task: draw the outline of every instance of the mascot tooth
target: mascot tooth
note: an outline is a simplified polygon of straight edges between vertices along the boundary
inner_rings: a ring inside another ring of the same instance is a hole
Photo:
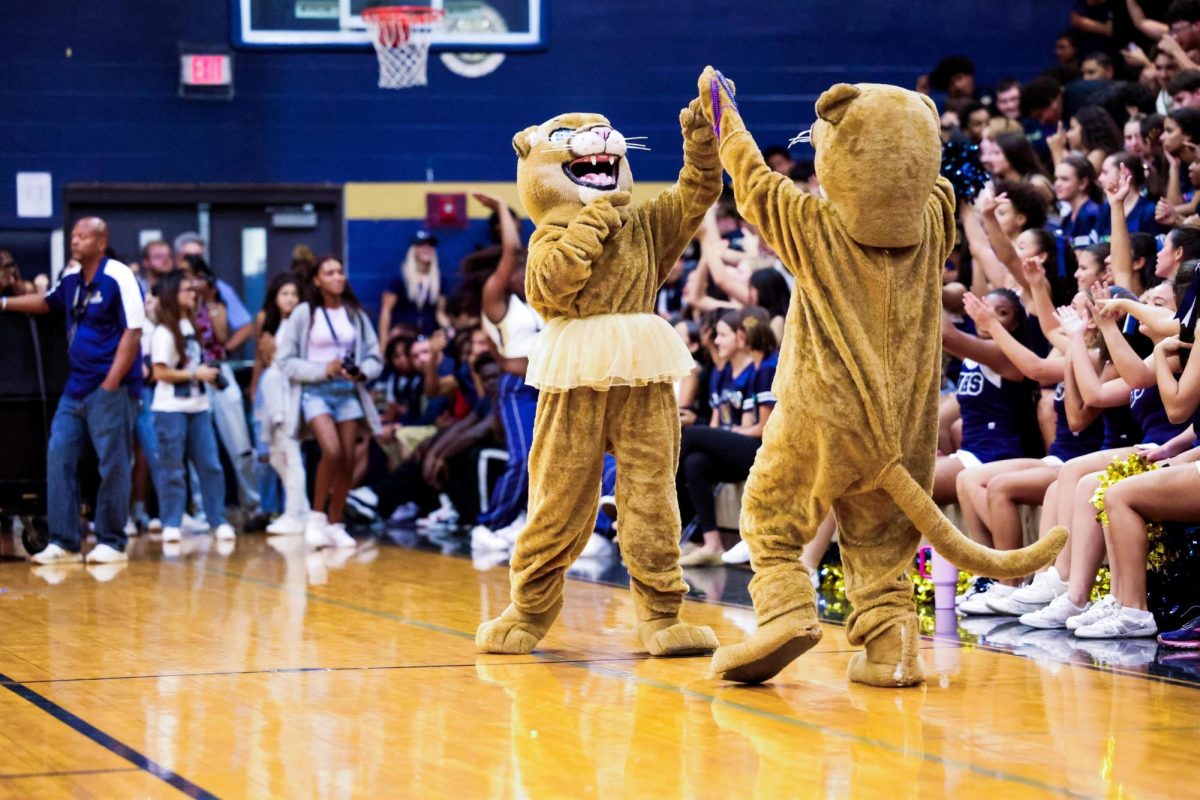
[[[603,456],[607,450],[616,456],[621,551],[630,572],[638,641],[654,656],[712,652],[718,643],[711,629],[684,623],[678,615],[686,588],[678,562],[680,522],[674,483],[681,435],[672,381],[691,373],[694,360],[670,325],[652,312],[657,292],[721,191],[722,181],[714,134],[696,100],[680,116],[684,145],[684,164],[675,186],[640,206],[629,205],[633,179],[627,161],[625,140],[604,117],[595,114],[567,113],[517,134],[513,141],[518,157],[518,188],[525,208],[537,227],[530,244],[525,286],[529,303],[548,321],[529,357],[526,381],[540,390],[529,468],[529,516],[511,558],[511,604],[500,617],[479,626],[476,646],[487,653],[528,654],[544,636],[561,609],[565,571],[587,545],[597,512]]]
[[[950,561],[981,576],[1022,577],[1051,561],[1066,541],[1061,529],[1022,551],[997,552],[971,542],[948,522],[930,498],[935,462],[940,350],[940,277],[954,239],[954,193],[939,173],[941,151],[937,113],[929,98],[893,86],[837,84],[819,97],[812,132],[816,170],[827,200],[800,192],[786,176],[771,173],[727,92],[717,80],[720,121],[720,160],[733,179],[738,209],[772,247],[795,279],[774,388],[778,401],[746,485],[740,525],[756,573],[750,586],[759,628],[746,642],[718,649],[711,668],[716,676],[751,684],[769,679],[820,640],[814,590],[798,555],[831,507],[837,519],[848,597],[854,608],[847,622],[847,640],[866,649],[850,659],[849,679],[878,686],[908,686],[924,680],[918,653],[920,638],[911,582],[905,577],[922,535]],[[715,72],[708,67],[698,82],[704,114],[712,123]]]

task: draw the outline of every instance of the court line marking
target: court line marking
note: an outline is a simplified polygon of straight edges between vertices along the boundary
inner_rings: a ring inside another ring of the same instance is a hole
[[[97,744],[129,762],[139,769],[158,778],[187,796],[201,800],[217,800],[217,796],[171,770],[164,767],[133,748],[93,725],[42,695],[0,673],[0,686],[8,690]]]
[[[1097,796],[1045,783],[1036,779],[992,769],[972,763],[930,753],[923,750],[917,755],[907,748],[876,739],[790,717],[663,681],[620,672],[589,663],[560,660],[551,655],[534,652],[529,655],[544,659],[547,664],[562,664],[645,685],[713,703],[720,703],[736,710],[792,726],[871,746],[905,757],[917,757],[930,763],[961,768],[981,776],[1074,798],[1092,798]],[[448,635],[474,641],[474,634],[380,610],[312,593],[306,588],[306,596],[314,601]],[[233,573],[205,565],[192,565],[202,571],[280,591],[290,588],[286,585]]]
[[[30,779],[48,777],[63,777],[85,775],[140,772],[140,768],[134,767],[121,768],[55,771],[27,773],[6,774],[0,773],[0,781],[9,780]]]
[[[475,667],[476,662],[464,663],[414,664],[335,667],[285,667],[256,670],[234,670],[186,673],[155,673],[151,674],[40,679],[20,681],[0,681],[0,685],[11,683],[20,685],[162,679],[167,678],[192,678],[255,675],[315,673],[322,672],[386,671]],[[649,660],[652,656],[619,657],[594,659],[564,659],[562,663],[588,663],[637,662]],[[525,662],[504,662],[506,666],[540,665],[544,662],[534,660]]]

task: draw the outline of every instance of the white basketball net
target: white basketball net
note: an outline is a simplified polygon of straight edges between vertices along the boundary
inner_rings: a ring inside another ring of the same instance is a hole
[[[378,87],[389,89],[404,88],[427,85],[427,57],[433,33],[441,26],[441,11],[429,10],[414,18],[404,14],[364,14],[364,21],[370,33],[379,63]]]

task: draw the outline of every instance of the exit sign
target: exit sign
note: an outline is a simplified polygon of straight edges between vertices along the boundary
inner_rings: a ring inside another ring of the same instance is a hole
[[[215,54],[206,55],[181,55],[181,80],[185,85],[194,86],[229,86],[232,81],[231,61],[229,55]]]
[[[215,100],[230,100],[233,96],[233,55],[227,48],[217,45],[192,44],[180,43],[179,49],[180,67],[179,96],[188,99]]]

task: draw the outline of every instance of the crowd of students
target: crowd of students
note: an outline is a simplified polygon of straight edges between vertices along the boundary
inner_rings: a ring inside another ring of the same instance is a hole
[[[968,59],[948,58],[931,75],[931,89],[940,90],[943,140],[975,144],[989,180],[977,197],[960,196],[961,246],[945,272],[943,343],[948,363],[934,492],[937,502],[958,505],[970,536],[999,550],[1019,547],[1025,538],[1020,506],[1041,506],[1039,535],[1060,524],[1069,531],[1069,544],[1052,567],[1024,581],[978,582],[958,603],[959,614],[1014,616],[1031,629],[1067,629],[1085,640],[1158,635],[1146,594],[1148,522],[1200,521],[1200,448],[1194,418],[1200,405],[1200,369],[1189,358],[1200,253],[1200,221],[1193,179],[1200,179],[1200,2],[1180,0],[1158,10],[1132,1],[1138,39],[1155,40],[1150,52],[1115,37],[1110,2],[1077,3],[1073,30],[1059,36],[1056,66],[1027,82],[1003,81],[989,98],[980,98]],[[1178,645],[1200,645],[1196,622],[1159,638]],[[1091,603],[1098,569],[1106,558],[1111,570],[1111,592]]]
[[[1057,45],[1057,65],[1026,82],[1002,80],[989,96],[978,91],[969,59],[944,59],[925,81],[940,103],[943,141],[976,145],[987,185],[959,198],[960,245],[944,273],[942,343],[947,356],[934,492],[937,502],[958,505],[970,536],[998,549],[1018,548],[1024,539],[1021,506],[1041,506],[1040,534],[1062,524],[1071,538],[1055,565],[1025,581],[980,582],[959,600],[961,615],[1014,615],[1031,628],[1066,628],[1083,638],[1142,637],[1159,633],[1146,599],[1147,523],[1200,519],[1200,451],[1195,421],[1200,405],[1200,368],[1189,359],[1200,262],[1200,159],[1200,1],[1171,2],[1161,22],[1135,1],[1137,36],[1158,42],[1147,52],[1115,40],[1104,1],[1083,0]],[[524,245],[515,216],[497,196],[475,195],[491,212],[491,243],[464,259],[451,282],[439,263],[435,235],[415,235],[372,320],[352,289],[340,257],[298,253],[289,271],[272,279],[263,308],[254,319],[204,260],[205,243],[193,235],[145,246],[137,264],[145,305],[128,268],[103,254],[103,222],[81,220],[72,239],[73,264],[44,298],[0,255],[6,310],[66,312],[72,334],[72,377],[51,442],[51,457],[69,456],[87,435],[100,456],[102,485],[119,493],[121,459],[134,464],[132,506],[96,503],[97,561],[123,559],[126,536],[161,528],[164,543],[210,526],[223,541],[237,535],[226,515],[227,484],[246,528],[260,518],[273,535],[302,535],[311,548],[355,548],[346,522],[407,522],[432,539],[467,526],[473,551],[506,554],[524,524],[536,391],[524,383],[528,353],[543,323],[524,298]],[[747,550],[717,524],[717,497],[747,477],[775,403],[771,387],[793,282],[769,247],[742,219],[728,192],[717,204],[658,294],[655,311],[670,320],[696,359],[696,370],[675,387],[683,433],[676,485],[682,516],[683,565],[694,569],[749,561]],[[77,484],[62,470],[52,477],[52,544],[33,561],[79,560]],[[619,465],[608,459],[589,558],[612,553],[620,522],[613,489]],[[804,191],[821,192],[814,167],[773,146],[763,156]],[[225,358],[253,337],[255,360],[247,403]],[[137,436],[136,454],[124,452],[104,430],[103,415],[127,412]],[[830,516],[803,555],[813,574],[836,527]],[[124,378],[127,328],[137,330],[144,364]],[[1098,567],[1108,558],[1113,591],[1094,604],[1090,600]],[[1163,639],[1200,647],[1199,623]],[[93,301],[105,279],[113,281],[112,301]],[[1134,466],[1115,476],[1109,464],[1132,456]],[[131,405],[114,406],[122,384],[130,390]]]

